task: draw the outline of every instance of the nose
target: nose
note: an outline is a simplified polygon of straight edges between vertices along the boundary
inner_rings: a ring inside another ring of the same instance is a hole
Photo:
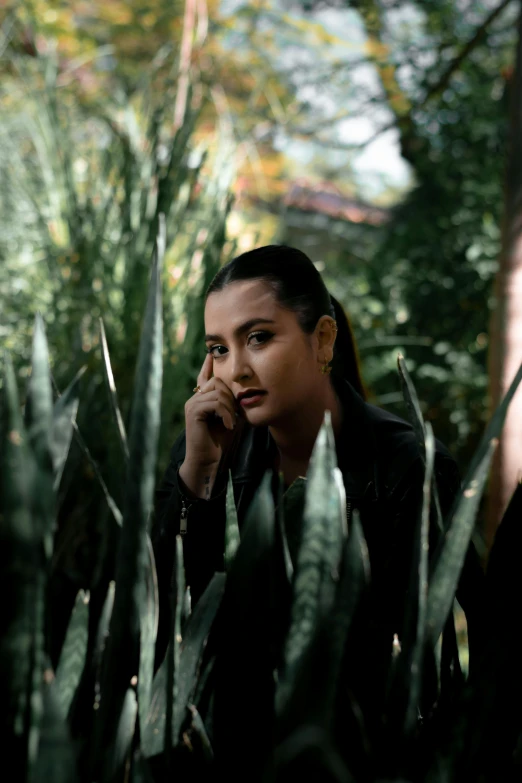
[[[244,380],[252,377],[252,372],[245,355],[243,351],[231,351],[231,360],[229,364],[230,372],[230,382],[235,383],[244,382]]]

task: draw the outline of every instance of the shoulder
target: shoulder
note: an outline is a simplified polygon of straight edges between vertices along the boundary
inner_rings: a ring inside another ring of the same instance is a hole
[[[412,425],[401,417],[370,403],[365,403],[366,411],[371,424],[374,437],[374,446],[379,464],[383,488],[387,495],[395,494],[424,477],[424,461],[420,444]],[[460,474],[456,461],[446,446],[439,439],[435,437],[435,470],[437,481],[447,483],[450,489],[456,491],[460,484]]]

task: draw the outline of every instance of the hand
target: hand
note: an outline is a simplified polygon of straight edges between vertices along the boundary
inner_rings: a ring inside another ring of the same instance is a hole
[[[185,402],[186,452],[185,461],[194,467],[209,467],[218,465],[224,452],[233,439],[235,426],[239,409],[232,392],[221,379],[213,377],[213,359],[211,354],[207,354],[197,379],[200,390]]]

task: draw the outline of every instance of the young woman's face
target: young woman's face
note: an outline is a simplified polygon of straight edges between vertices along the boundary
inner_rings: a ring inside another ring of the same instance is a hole
[[[247,389],[259,389],[265,392],[259,401],[247,406],[240,406],[240,410],[249,422],[255,425],[274,425],[306,401],[310,403],[311,395],[316,394],[323,377],[319,371],[324,358],[316,335],[305,335],[299,325],[295,314],[281,307],[267,283],[257,280],[230,283],[221,291],[210,294],[206,302],[205,316],[206,345],[212,354],[214,376],[220,378],[230,389],[236,399],[239,393]]]

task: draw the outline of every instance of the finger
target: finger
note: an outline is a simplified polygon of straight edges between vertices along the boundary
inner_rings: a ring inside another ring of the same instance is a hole
[[[197,378],[197,385],[202,386],[210,380],[212,376],[213,370],[213,358],[211,354],[207,353],[199,374]]]
[[[211,390],[196,395],[195,401],[198,405],[199,410],[203,409],[206,412],[214,410],[216,412],[219,410],[226,410],[230,417],[231,422],[235,423],[237,421],[238,415],[234,407],[233,399],[231,400],[229,396],[220,389],[209,389]]]

